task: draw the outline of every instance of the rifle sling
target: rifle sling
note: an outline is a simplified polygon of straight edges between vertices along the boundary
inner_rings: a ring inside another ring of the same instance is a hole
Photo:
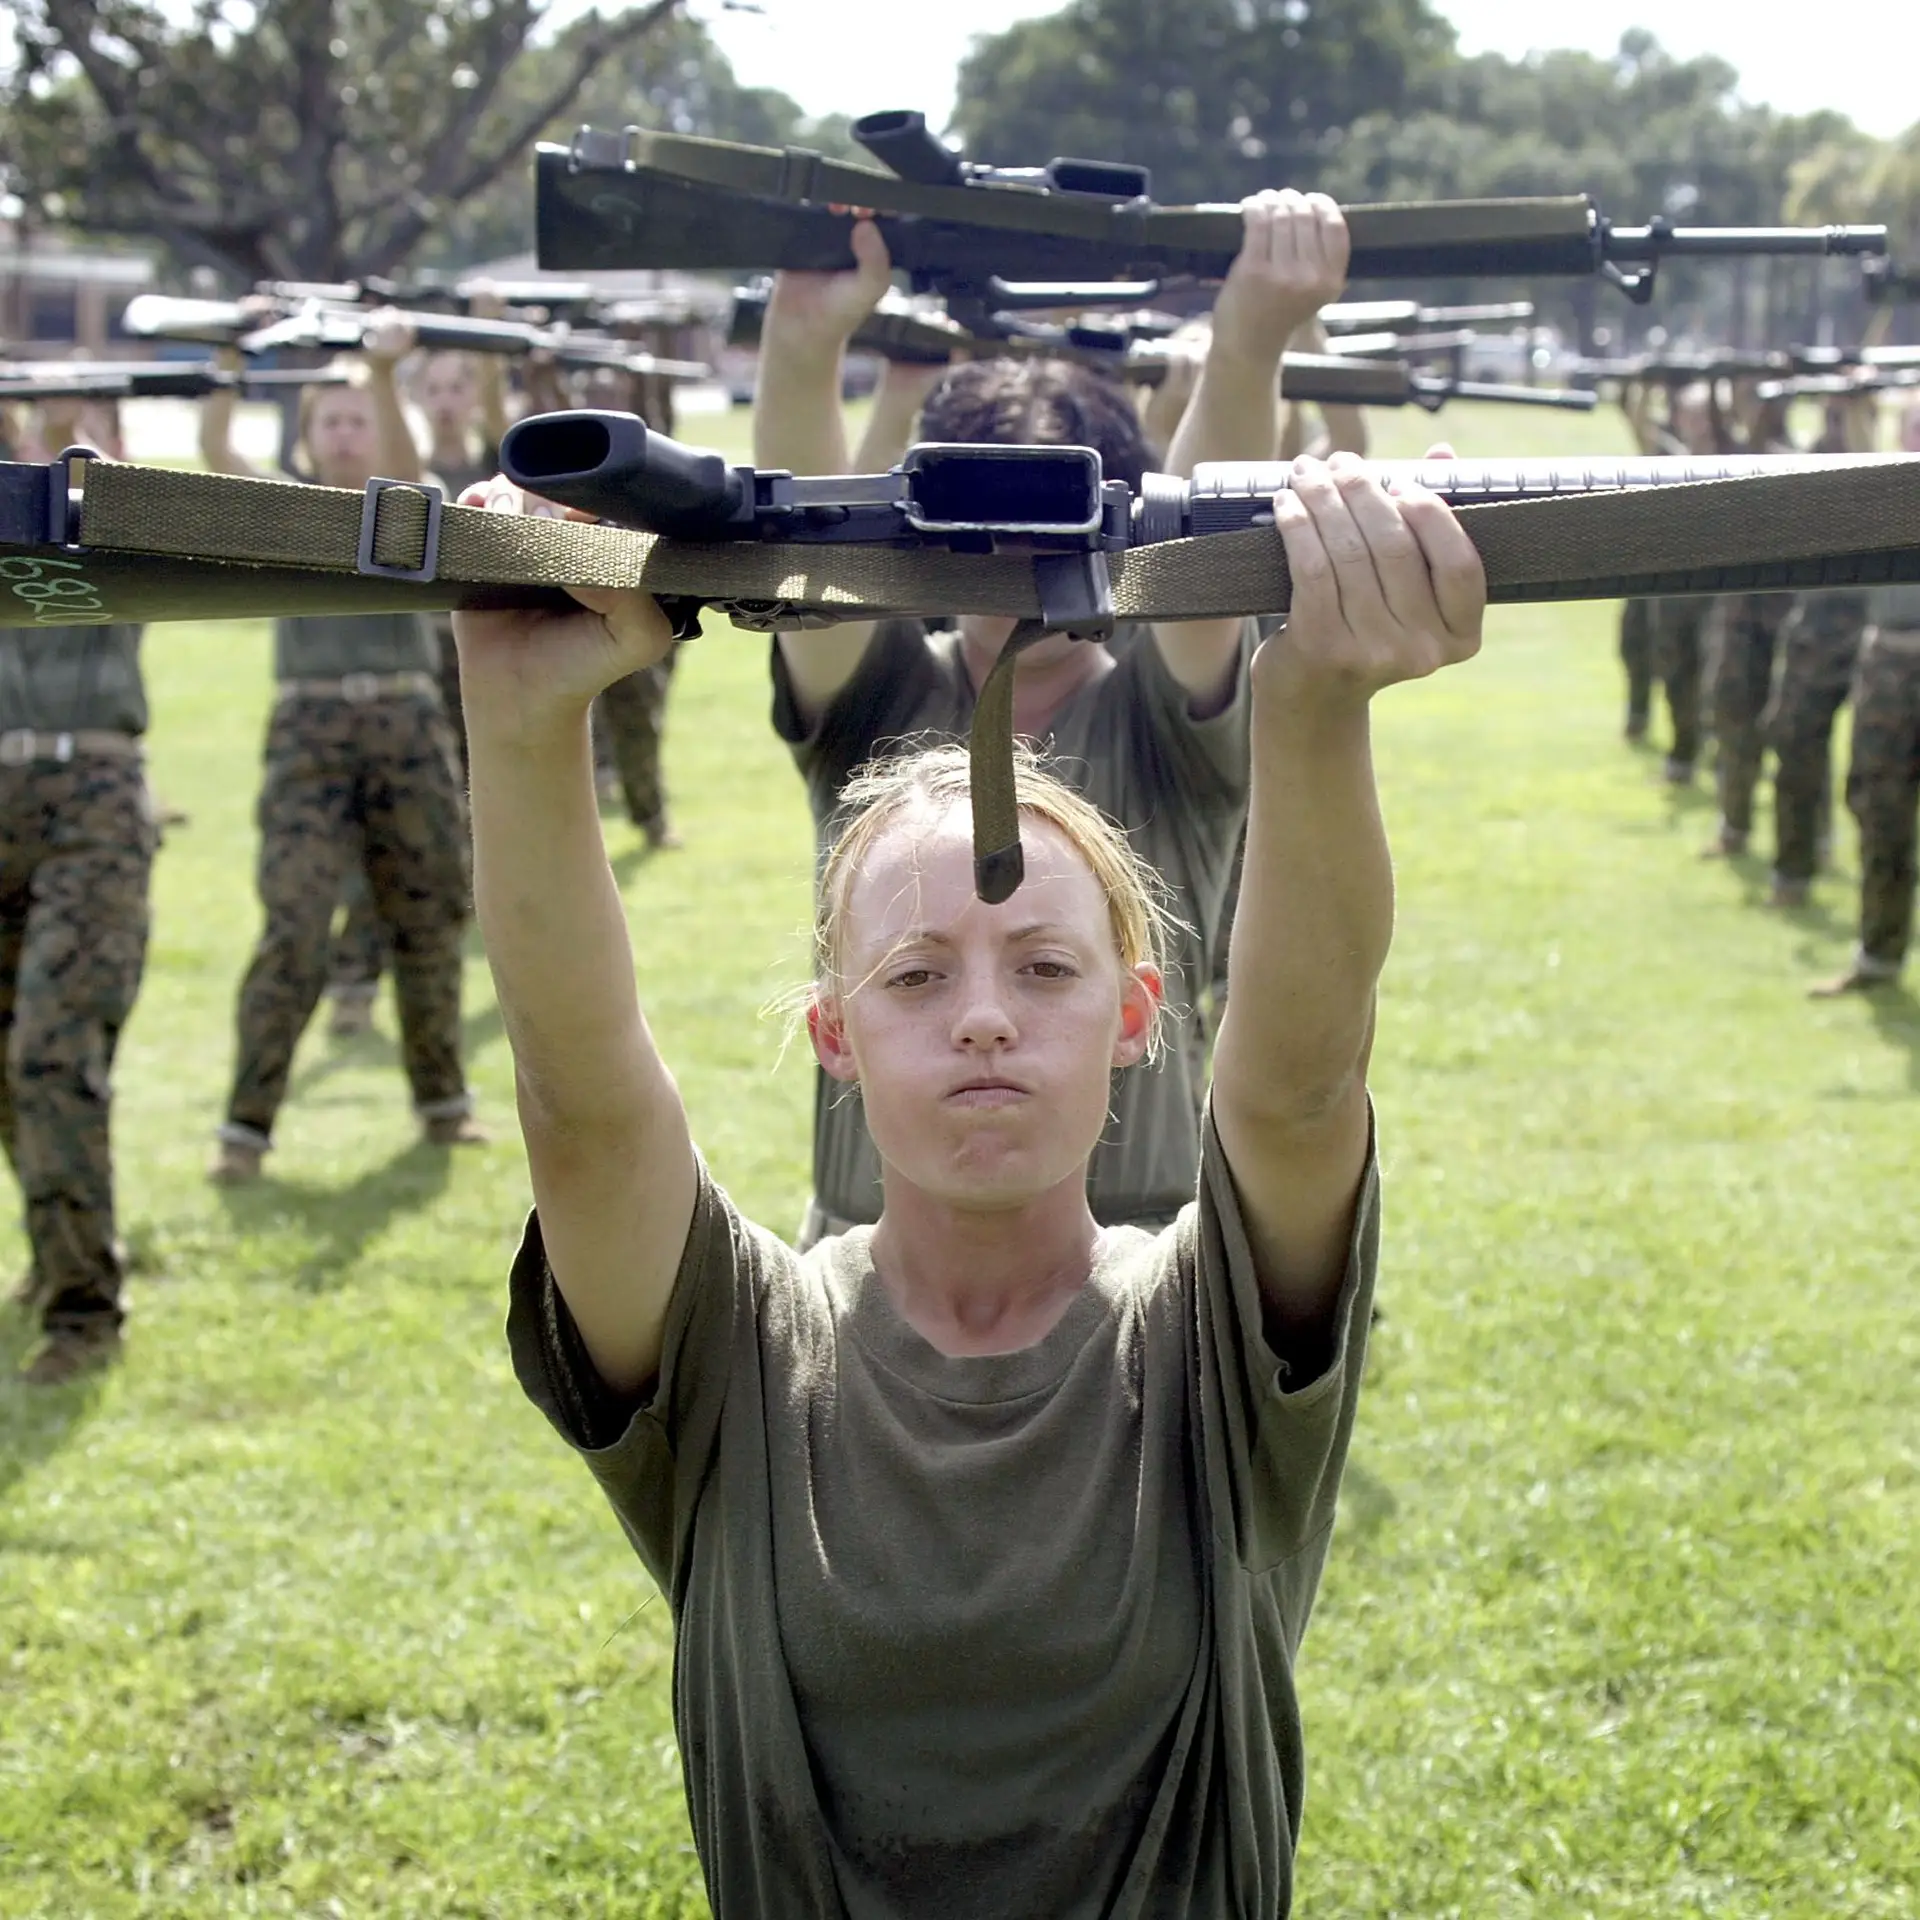
[[[46,537],[47,467],[0,467],[0,589],[0,622],[75,615],[73,603],[19,592],[46,577],[81,582],[101,599],[89,618],[127,619],[544,603],[569,586],[634,587],[720,606],[740,624],[770,630],[897,614],[1011,615],[1037,638],[1041,606],[1032,555],[901,547],[682,542],[611,526],[444,507],[434,579],[404,579],[358,571],[363,510],[371,514],[374,563],[416,572],[424,566],[429,494],[392,485],[373,495],[297,484],[94,462],[87,467],[82,548],[63,548]],[[1465,506],[1458,515],[1481,555],[1494,601],[1538,601],[1640,593],[1748,591],[1881,581],[1920,576],[1920,491],[1911,462],[1899,461]],[[1110,556],[1113,616],[1121,620],[1187,620],[1285,612],[1291,593],[1283,548],[1271,523],[1236,532],[1146,545]],[[973,742],[981,884],[1016,839],[1009,669],[982,689]]]

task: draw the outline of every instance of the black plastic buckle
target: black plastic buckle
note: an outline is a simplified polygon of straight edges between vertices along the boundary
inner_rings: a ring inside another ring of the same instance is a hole
[[[84,551],[82,543],[74,536],[74,503],[71,488],[71,463],[76,460],[90,462],[100,457],[98,449],[76,443],[65,448],[47,464],[47,508],[46,541],[69,552]]]
[[[1039,555],[1034,562],[1034,577],[1040,605],[1039,617],[1048,632],[1064,632],[1077,639],[1105,639],[1111,636],[1115,625],[1108,558],[1101,550]]]
[[[810,202],[815,199],[819,172],[823,156],[817,151],[789,146],[782,150],[781,176],[775,195],[780,199]]]
[[[357,573],[415,582],[430,582],[436,579],[444,501],[441,489],[428,483],[413,483],[375,476],[367,482],[363,498],[356,561]],[[424,496],[428,505],[422,565],[417,570],[379,563],[373,555],[379,496],[390,489],[407,490]]]

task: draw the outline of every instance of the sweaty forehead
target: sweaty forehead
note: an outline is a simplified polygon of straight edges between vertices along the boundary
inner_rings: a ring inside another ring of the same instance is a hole
[[[942,814],[915,813],[882,830],[867,852],[849,891],[841,942],[849,959],[872,958],[910,934],[932,932],[957,941],[981,934],[1005,933],[1037,923],[1055,924],[1091,942],[1111,943],[1110,918],[1102,886],[1072,841],[1052,824],[1023,815],[1020,823],[1026,877],[1009,900],[990,906],[976,896],[970,813],[958,803]]]

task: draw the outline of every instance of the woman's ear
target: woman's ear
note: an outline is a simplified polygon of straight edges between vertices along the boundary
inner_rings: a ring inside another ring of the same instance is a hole
[[[1150,964],[1142,962],[1124,972],[1119,1036],[1115,1043],[1114,1062],[1115,1066],[1129,1066],[1144,1058],[1151,1046],[1164,1000],[1164,986],[1159,970]]]
[[[806,1023],[817,1061],[829,1076],[844,1083],[853,1084],[858,1081],[858,1067],[847,1041],[840,1005],[836,999],[822,997],[817,991],[807,1006]]]

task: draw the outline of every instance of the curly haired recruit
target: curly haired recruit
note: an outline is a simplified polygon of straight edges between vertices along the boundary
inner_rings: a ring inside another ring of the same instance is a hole
[[[949,369],[923,405],[919,438],[936,442],[1088,446],[1100,452],[1105,478],[1122,480],[1137,491],[1152,456],[1130,398],[1118,385],[1096,371],[1065,360],[998,358],[960,363]]]

